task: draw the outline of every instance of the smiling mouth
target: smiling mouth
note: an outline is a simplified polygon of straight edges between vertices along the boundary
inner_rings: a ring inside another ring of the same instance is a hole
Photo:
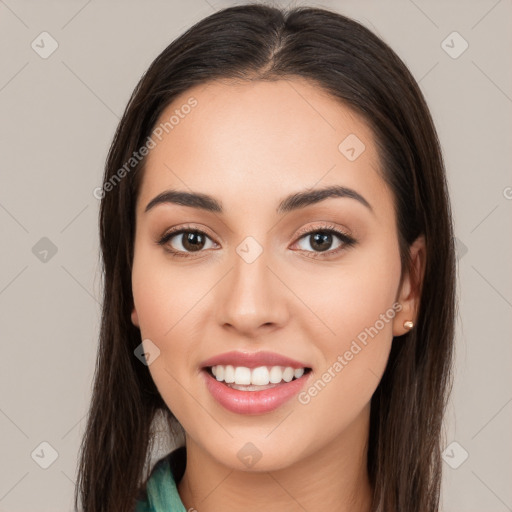
[[[301,368],[296,368],[280,366],[262,366],[255,368],[250,368],[241,366],[235,367],[231,365],[217,365],[204,368],[204,371],[212,378],[230,388],[242,391],[261,391],[281,386],[301,378],[311,372],[311,368],[307,367]]]

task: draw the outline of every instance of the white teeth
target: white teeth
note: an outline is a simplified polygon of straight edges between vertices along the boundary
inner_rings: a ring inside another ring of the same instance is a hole
[[[235,381],[235,370],[233,366],[228,364],[225,368],[224,375],[224,382],[229,383],[234,383]]]
[[[296,378],[300,378],[304,373],[304,368],[294,369],[294,377]]]
[[[277,366],[275,366],[271,368],[269,377],[270,383],[277,383],[281,382],[282,378],[282,371],[281,367]]]
[[[254,385],[265,385],[269,384],[269,373],[268,369],[264,366],[258,367],[253,369],[251,373],[251,383]]]
[[[224,379],[224,367],[220,365],[219,364],[216,368],[216,371],[215,376],[218,381],[223,381]]]
[[[210,368],[212,373],[218,381],[236,385],[245,385],[266,386],[270,384],[277,384],[283,381],[288,382],[292,381],[294,377],[299,378],[304,374],[305,370],[304,368],[295,369],[291,367],[274,366],[270,367],[263,366],[251,369],[246,367],[235,367],[231,365],[217,365]]]
[[[282,375],[283,375],[283,379],[285,382],[289,382],[293,379],[294,375],[294,369],[290,367],[286,367]]]
[[[251,371],[249,368],[245,367],[236,367],[235,369],[234,382],[235,384],[242,385],[250,385],[251,383]]]

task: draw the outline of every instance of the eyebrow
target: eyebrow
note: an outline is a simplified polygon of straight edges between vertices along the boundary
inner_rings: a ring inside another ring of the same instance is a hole
[[[277,214],[282,214],[309,206],[330,198],[336,197],[353,199],[359,202],[373,212],[372,206],[364,197],[354,190],[343,186],[334,185],[319,189],[309,189],[292,194],[283,199],[279,204],[276,210]],[[222,203],[213,197],[202,193],[181,191],[170,189],[159,194],[150,201],[145,208],[146,213],[157,205],[168,203],[186,206],[203,210],[210,212],[223,213]]]

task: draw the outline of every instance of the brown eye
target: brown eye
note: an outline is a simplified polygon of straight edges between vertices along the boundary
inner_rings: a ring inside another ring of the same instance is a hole
[[[318,229],[307,232],[300,237],[298,244],[300,249],[309,252],[315,253],[315,257],[319,253],[329,253],[327,254],[337,253],[345,247],[353,246],[356,242],[355,239],[344,233],[335,229],[330,228],[328,229]],[[332,247],[336,242],[336,238],[339,242],[333,247]]]
[[[313,250],[322,252],[326,251],[330,249],[333,242],[333,234],[326,232],[316,232],[316,233],[308,235],[304,238],[309,239],[309,245]]]
[[[186,256],[187,253],[200,252],[206,248],[212,248],[210,247],[206,247],[209,240],[212,243],[210,238],[203,232],[199,230],[182,229],[170,232],[163,236],[158,243],[164,246],[170,246],[166,249],[173,253]]]
[[[190,232],[186,233],[182,233],[181,244],[184,249],[188,251],[200,251],[204,247],[206,239],[204,235],[198,232]]]

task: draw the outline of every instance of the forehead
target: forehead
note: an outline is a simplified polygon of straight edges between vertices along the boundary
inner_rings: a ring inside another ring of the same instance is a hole
[[[281,197],[293,190],[338,184],[363,191],[370,196],[380,195],[386,187],[380,175],[378,159],[372,131],[359,115],[317,86],[303,79],[295,78],[270,82],[264,81],[241,82],[216,81],[191,88],[176,98],[163,112],[155,126],[152,137],[156,145],[148,154],[140,193],[139,211],[155,196],[167,188],[191,189],[224,198],[223,203],[239,200],[241,204],[256,200],[263,195],[270,198]]]

